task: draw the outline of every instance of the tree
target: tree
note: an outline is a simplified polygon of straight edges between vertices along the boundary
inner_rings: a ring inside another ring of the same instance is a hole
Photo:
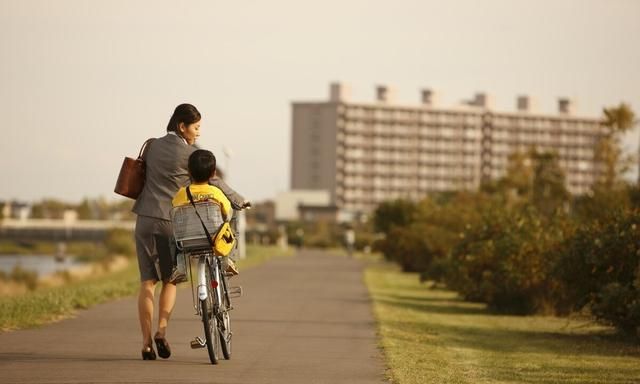
[[[533,173],[531,165],[531,155],[517,151],[512,153],[508,157],[508,161],[505,175],[499,180],[498,184],[500,188],[515,196],[527,198],[531,194],[531,189]]]
[[[56,219],[60,219],[63,217],[64,211],[68,209],[70,205],[61,201],[53,199],[45,199],[40,202],[33,204],[31,210],[31,217],[36,218]]]
[[[618,107],[604,108],[603,113],[603,125],[607,130],[606,134],[600,137],[596,145],[594,155],[596,162],[596,179],[593,185],[591,194],[575,197],[573,204],[573,212],[576,219],[581,221],[606,220],[608,215],[612,212],[628,209],[635,198],[628,184],[623,180],[623,176],[632,163],[632,156],[625,156],[620,143],[622,134],[628,131],[636,124],[635,115],[628,105],[622,103]]]
[[[78,216],[79,219],[84,220],[89,220],[94,219],[90,201],[86,197],[77,208]]]
[[[621,177],[629,168],[632,162],[632,156],[624,156],[620,143],[621,135],[633,128],[636,122],[634,113],[627,104],[622,103],[617,107],[604,108],[603,113],[605,118],[603,123],[607,130],[607,134],[603,135],[597,142],[595,152],[595,158],[598,165],[599,175],[595,186],[594,187],[596,193],[610,191],[619,187],[621,183]]]
[[[376,231],[387,233],[393,225],[401,227],[407,226],[414,221],[416,210],[416,204],[410,201],[398,199],[400,200],[384,202],[377,207],[374,214],[374,224]]]
[[[534,150],[529,154],[533,160],[534,168],[533,173],[531,202],[544,216],[548,218],[555,214],[569,201],[570,195],[565,185],[565,175],[558,162],[557,154],[548,152],[540,153]]]

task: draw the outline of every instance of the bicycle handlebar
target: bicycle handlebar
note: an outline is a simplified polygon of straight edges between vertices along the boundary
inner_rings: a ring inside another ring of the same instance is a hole
[[[251,202],[247,200],[242,203],[242,205],[237,205],[233,203],[232,204],[232,208],[236,211],[241,211],[247,209],[251,209],[252,205],[252,203]]]

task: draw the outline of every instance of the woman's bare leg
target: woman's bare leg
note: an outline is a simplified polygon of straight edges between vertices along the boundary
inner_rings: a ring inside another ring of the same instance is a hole
[[[171,283],[163,283],[162,289],[160,294],[159,305],[158,332],[159,336],[165,337],[167,325],[175,304],[176,298],[176,285]]]
[[[141,282],[138,300],[138,304],[139,318],[143,342],[143,348],[151,346],[151,336],[154,305],[154,293],[155,285],[157,281],[153,280],[148,280]]]

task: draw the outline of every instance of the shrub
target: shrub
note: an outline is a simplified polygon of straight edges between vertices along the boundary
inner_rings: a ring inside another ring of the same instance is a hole
[[[417,209],[417,205],[409,200],[398,200],[381,203],[376,209],[374,213],[374,222],[375,230],[384,233],[389,233],[393,226],[400,227],[406,226],[413,222],[414,220]]]
[[[449,286],[457,290],[469,300],[486,302],[493,310],[522,314],[538,312],[551,312],[554,307],[557,288],[552,275],[558,255],[557,248],[570,230],[561,218],[553,226],[533,207],[515,211],[493,207],[486,212],[481,223],[465,232],[463,238],[453,251],[451,257],[451,266],[448,271],[446,280]]]
[[[464,192],[439,194],[416,203],[400,200],[381,204],[376,211],[374,219],[376,229],[384,233],[384,238],[376,243],[376,248],[384,254],[386,259],[398,262],[405,271],[421,272],[423,279],[432,278],[440,281],[443,275],[432,268],[432,263],[443,265],[451,249],[459,240],[460,234],[469,223],[474,223],[479,219],[476,210],[480,196]]]
[[[378,247],[383,253],[387,259],[397,262],[405,272],[421,272],[428,266],[433,257],[433,247],[429,239],[425,234],[428,230],[424,223],[412,223],[405,227],[395,226],[390,227],[389,231],[384,239],[379,242]]]
[[[130,231],[123,229],[113,229],[108,231],[105,240],[105,245],[108,254],[116,254],[123,255],[131,257],[135,256],[136,252],[134,239],[133,235]]]
[[[573,304],[575,309],[589,307],[594,315],[602,321],[613,325],[627,332],[636,333],[640,328],[640,210],[627,210],[614,212],[600,220],[583,225],[565,245],[563,258],[558,265],[557,273],[564,285],[567,295],[567,301]]]
[[[20,265],[16,265],[12,270],[9,275],[9,279],[18,283],[24,284],[29,290],[33,291],[37,287],[38,281],[38,276],[37,272],[24,269]]]

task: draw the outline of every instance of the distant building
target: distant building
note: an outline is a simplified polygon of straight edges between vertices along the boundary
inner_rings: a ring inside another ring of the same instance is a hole
[[[300,220],[308,222],[318,222],[322,221],[331,223],[339,221],[338,214],[338,207],[334,205],[312,205],[300,204],[298,207],[298,213]]]
[[[7,201],[3,202],[0,202],[1,211],[0,214],[0,218],[14,219],[25,220],[29,217],[31,212],[31,208],[29,204],[13,201]]]
[[[275,217],[277,221],[290,221],[303,220],[300,210],[301,207],[315,207],[315,211],[322,210],[322,207],[327,207],[331,206],[331,200],[329,192],[325,190],[291,190],[293,191],[282,192],[277,195],[275,201]]]
[[[393,90],[383,85],[376,88],[377,101],[371,103],[353,102],[349,100],[349,89],[341,84],[335,83],[330,86],[330,100],[315,102],[293,102],[292,107],[292,136],[291,189],[329,190],[331,204],[346,212],[369,212],[382,201],[398,198],[417,199],[431,192],[478,188],[482,182],[501,177],[505,173],[508,156],[517,150],[523,152],[534,146],[540,151],[554,151],[558,153],[560,166],[566,171],[568,190],[576,195],[587,192],[595,181],[597,170],[594,159],[594,150],[597,140],[606,132],[600,119],[574,116],[574,102],[568,99],[559,99],[557,115],[546,115],[535,112],[533,100],[526,96],[517,97],[517,112],[499,112],[492,109],[492,97],[480,92],[471,100],[456,108],[444,108],[437,106],[435,93],[428,89],[421,91],[421,104],[410,106],[393,104]]]
[[[264,202],[252,203],[251,209],[244,211],[246,216],[247,228],[263,231],[265,231],[269,228],[276,228],[275,211],[275,203],[269,200]]]
[[[63,211],[63,215],[62,220],[69,223],[72,223],[78,220],[78,214],[77,210],[73,209],[66,209]]]

